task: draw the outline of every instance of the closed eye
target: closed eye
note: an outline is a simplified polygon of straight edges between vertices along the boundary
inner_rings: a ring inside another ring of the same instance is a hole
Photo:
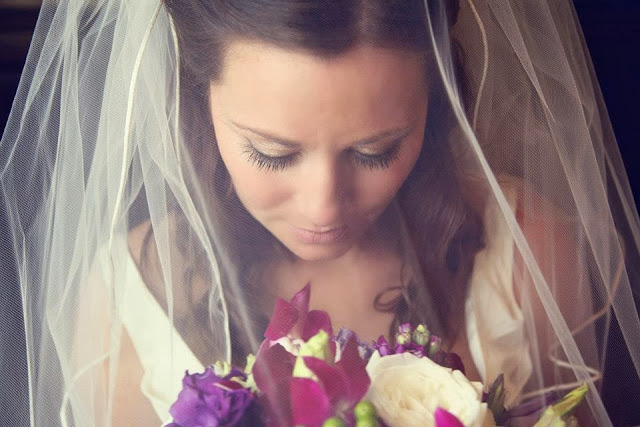
[[[353,151],[354,159],[361,165],[369,169],[386,169],[399,157],[402,144],[402,140],[397,140],[392,144],[390,148],[379,154],[365,154],[356,150]]]
[[[295,153],[279,156],[274,156],[268,155],[260,151],[247,139],[244,152],[250,162],[256,166],[259,170],[277,171],[282,170],[294,164],[300,153]],[[353,159],[357,164],[370,170],[379,169],[387,169],[399,157],[403,140],[400,139],[393,142],[389,148],[378,154],[372,154],[364,153],[355,149],[350,150]]]
[[[298,154],[290,154],[282,156],[270,156],[261,152],[255,148],[251,142],[247,140],[247,144],[244,149],[244,152],[247,156],[249,161],[255,165],[260,170],[282,170],[293,164]]]

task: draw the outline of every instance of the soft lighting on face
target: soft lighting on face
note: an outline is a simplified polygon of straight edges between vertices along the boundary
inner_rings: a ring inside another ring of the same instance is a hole
[[[362,46],[333,59],[324,59],[308,54],[267,45],[239,42],[232,45],[227,54],[224,73],[220,82],[211,86],[211,108],[220,154],[231,176],[236,192],[246,209],[293,253],[305,260],[329,259],[341,256],[362,239],[391,201],[413,167],[421,148],[426,118],[427,101],[422,60],[420,55]]]

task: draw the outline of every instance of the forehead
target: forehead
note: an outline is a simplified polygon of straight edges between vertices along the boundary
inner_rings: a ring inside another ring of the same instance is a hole
[[[217,105],[229,119],[268,129],[286,129],[291,136],[301,139],[325,134],[329,137],[351,136],[366,129],[370,132],[378,128],[387,128],[408,123],[415,118],[416,108],[426,93],[425,74],[422,56],[418,53],[365,46],[360,46],[334,58],[323,58],[304,52],[284,49],[269,45],[247,42],[236,42],[231,44],[226,55],[222,78],[211,86],[211,102]]]

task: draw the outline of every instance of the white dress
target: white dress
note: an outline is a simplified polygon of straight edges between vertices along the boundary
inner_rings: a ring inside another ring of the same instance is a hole
[[[485,234],[485,248],[476,255],[469,296],[466,302],[466,322],[468,343],[474,363],[485,384],[502,372],[505,377],[505,386],[508,391],[507,404],[517,400],[532,371],[529,348],[524,331],[522,313],[514,297],[512,276],[514,254],[512,238],[498,206],[489,203],[484,216]],[[203,371],[203,366],[177,332],[170,325],[168,317],[145,285],[131,255],[126,264],[127,291],[123,322],[145,371],[141,384],[141,390],[150,401],[161,420],[170,421],[169,407],[176,399],[181,387],[181,380],[186,369],[192,372]],[[171,357],[156,357],[159,353],[164,355],[172,342]],[[143,326],[151,323],[150,318],[157,327],[149,330]]]

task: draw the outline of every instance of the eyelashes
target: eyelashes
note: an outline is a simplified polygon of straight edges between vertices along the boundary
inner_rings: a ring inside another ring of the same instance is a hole
[[[400,153],[401,141],[395,141],[389,149],[380,154],[372,155],[368,155],[357,152],[357,151],[353,153],[355,160],[362,166],[371,170],[378,169],[387,169],[394,161],[398,159]]]
[[[293,164],[297,155],[293,154],[284,156],[269,156],[255,149],[249,142],[244,149],[244,152],[247,156],[249,161],[253,164],[260,170],[266,170],[275,171],[282,170]]]
[[[257,150],[248,139],[246,145],[243,151],[250,163],[254,164],[259,170],[278,171],[282,170],[294,164],[299,156],[297,153],[283,156],[269,156]],[[382,153],[373,155],[365,154],[359,152],[355,150],[349,152],[355,162],[360,166],[370,170],[385,169],[389,167],[399,157],[401,144],[402,140],[397,140],[392,143],[391,147]]]

